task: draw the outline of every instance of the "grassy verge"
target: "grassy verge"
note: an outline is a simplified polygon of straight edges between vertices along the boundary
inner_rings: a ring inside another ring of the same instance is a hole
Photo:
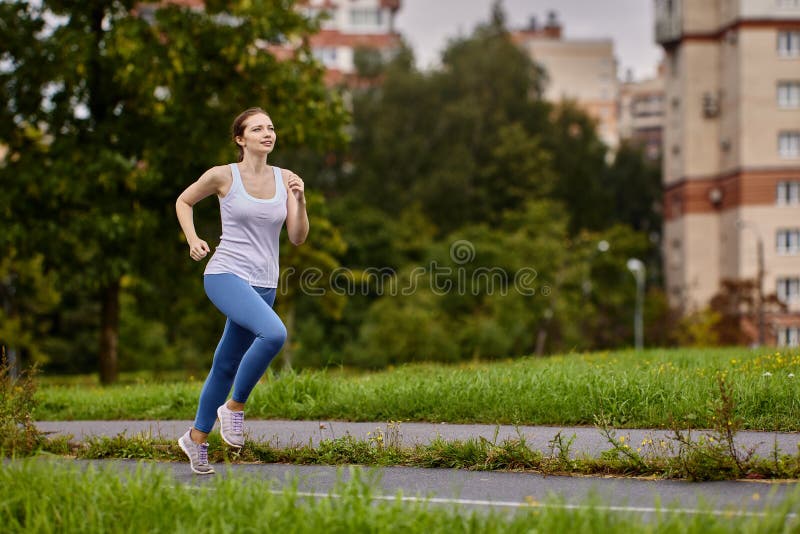
[[[449,366],[426,364],[409,365],[383,372],[355,375],[320,371],[267,375],[248,401],[248,418],[326,419],[360,421],[413,421],[564,425],[592,425],[601,413],[612,426],[634,428],[669,428],[677,422],[684,428],[708,428],[714,426],[709,409],[717,397],[716,378],[722,375],[730,383],[743,429],[800,431],[800,351],[785,352],[741,349],[706,350],[666,349],[573,355]],[[46,386],[39,389],[36,420],[111,419],[192,419],[202,383],[198,380],[186,382],[132,385],[105,388],[80,386]]]
[[[428,444],[409,447],[376,447],[374,443],[349,437],[321,441],[317,447],[303,446],[276,448],[267,443],[248,443],[241,452],[235,453],[221,446],[219,438],[210,438],[209,462],[280,463],[302,465],[335,465],[400,466],[424,468],[451,468],[486,471],[513,470],[555,475],[562,474],[636,476],[681,479],[695,481],[751,478],[756,479],[800,479],[800,455],[777,455],[772,458],[751,457],[739,463],[711,443],[696,442],[680,455],[631,454],[621,446],[612,446],[598,458],[570,456],[568,440],[556,438],[552,450],[545,453],[529,448],[523,440],[505,440],[496,444],[486,440],[449,441],[437,440]],[[71,445],[72,454],[81,459],[142,459],[186,462],[185,456],[174,441],[140,435],[93,438],[84,443]],[[64,453],[62,444],[57,444],[56,451]]]
[[[520,470],[551,474],[615,475],[710,480],[751,478],[764,479],[800,479],[800,452],[795,455],[779,454],[777,449],[770,458],[757,457],[752,450],[738,449],[734,438],[741,422],[733,415],[734,407],[725,382],[720,380],[721,398],[714,410],[720,423],[709,433],[695,439],[686,431],[675,429],[671,438],[655,441],[646,438],[641,444],[634,444],[601,421],[601,430],[610,447],[597,458],[574,456],[570,450],[572,439],[562,436],[560,432],[554,436],[546,453],[530,448],[523,438],[490,441],[484,438],[456,441],[437,439],[430,443],[403,448],[399,424],[391,423],[385,432],[379,429],[366,440],[357,440],[351,436],[321,441],[316,447],[300,445],[280,448],[264,442],[247,441],[245,447],[235,452],[223,446],[218,433],[209,435],[211,462],[280,463],[312,465],[337,465],[402,466],[426,468],[454,468],[476,470]],[[117,458],[186,461],[176,442],[143,434],[130,436],[122,435],[91,438],[84,443],[70,445],[71,454],[84,459]],[[49,451],[65,454],[63,439],[49,447]]]
[[[631,443],[629,436],[620,435],[602,418],[595,419],[610,447],[597,458],[585,457],[575,458],[570,451],[573,439],[556,434],[550,442],[549,454],[528,447],[524,436],[500,442],[480,438],[463,441],[446,441],[440,438],[430,443],[402,447],[400,423],[390,422],[385,432],[379,428],[363,442],[348,435],[342,438],[322,441],[315,447],[310,444],[278,448],[267,443],[248,440],[244,448],[233,452],[222,446],[218,432],[210,436],[212,462],[231,461],[330,465],[353,464],[382,466],[439,467],[479,470],[524,470],[550,474],[561,473],[634,475],[695,480],[713,480],[747,478],[800,478],[800,452],[796,455],[780,454],[776,447],[769,459],[757,457],[752,450],[740,450],[735,438],[744,421],[738,416],[732,387],[721,373],[717,378],[718,396],[708,411],[714,424],[710,431],[701,433],[699,439],[693,439],[691,433],[675,426],[671,437],[666,439],[644,439],[641,444]],[[117,458],[186,461],[174,439],[155,438],[148,434],[129,436],[122,434],[114,437],[94,437],[83,443],[70,443],[66,437],[51,441],[39,439],[37,450],[89,459]],[[29,447],[16,451],[21,455],[36,452]]]
[[[516,514],[465,510],[457,506],[435,506],[422,501],[384,500],[375,499],[375,482],[368,473],[352,469],[350,482],[340,482],[333,492],[337,496],[316,498],[302,496],[294,483],[277,492],[269,482],[248,477],[216,477],[198,489],[177,484],[165,474],[144,467],[125,477],[110,469],[86,469],[50,462],[28,460],[4,464],[0,470],[0,519],[4,532],[81,532],[196,532],[201,531],[250,532],[268,530],[274,532],[374,532],[443,533],[478,532],[484,533],[547,532],[612,532],[617,531],[679,533],[734,532],[781,532],[791,529],[790,511],[800,505],[800,496],[792,495],[782,506],[761,516],[727,517],[703,513],[690,516],[664,512],[646,520],[637,515],[609,510],[592,504],[576,509],[565,509],[557,500],[523,509]]]

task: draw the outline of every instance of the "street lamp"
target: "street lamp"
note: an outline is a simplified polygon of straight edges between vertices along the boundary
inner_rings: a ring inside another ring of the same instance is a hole
[[[641,260],[634,258],[630,258],[627,262],[627,267],[635,278],[637,288],[635,310],[634,320],[635,342],[635,349],[640,351],[643,347],[643,310],[644,290],[646,269],[644,264]]]
[[[592,289],[592,282],[590,278],[591,274],[592,264],[595,258],[598,254],[606,252],[610,249],[610,243],[606,240],[600,240],[597,244],[595,249],[593,250],[588,262],[588,271],[582,283],[583,296],[587,299]]]
[[[739,219],[736,222],[738,229],[750,228],[756,236],[757,244],[757,298],[756,309],[758,325],[758,345],[762,347],[765,343],[765,327],[764,302],[763,281],[765,272],[764,265],[764,254],[763,241],[757,227],[752,223]]]

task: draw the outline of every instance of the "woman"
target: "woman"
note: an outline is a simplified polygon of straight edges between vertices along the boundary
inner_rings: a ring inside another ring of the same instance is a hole
[[[188,242],[191,258],[198,262],[210,252],[208,244],[197,236],[193,221],[193,205],[214,193],[219,197],[222,225],[221,241],[206,267],[204,275],[205,291],[211,301],[228,319],[214,355],[212,368],[201,392],[194,425],[179,440],[179,445],[189,458],[192,471],[199,474],[210,474],[215,472],[208,460],[206,439],[218,417],[222,439],[229,445],[240,449],[244,442],[243,421],[245,404],[251,392],[286,339],[286,329],[273,309],[279,275],[279,235],[285,220],[289,239],[295,245],[303,244],[309,231],[303,181],[292,172],[268,165],[267,160],[275,145],[276,133],[270,117],[261,108],[250,108],[241,113],[233,122],[233,140],[239,151],[238,163],[211,168],[181,194],[176,203],[177,217]],[[232,386],[233,395],[227,399]]]

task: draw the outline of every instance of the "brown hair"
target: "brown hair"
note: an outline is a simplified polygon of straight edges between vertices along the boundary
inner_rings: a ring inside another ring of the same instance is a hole
[[[259,107],[251,107],[240,113],[234,120],[232,126],[232,130],[233,140],[239,152],[238,161],[242,161],[244,152],[242,147],[236,142],[236,138],[244,134],[245,122],[251,116],[259,114],[263,114],[269,117],[269,115],[266,111]]]

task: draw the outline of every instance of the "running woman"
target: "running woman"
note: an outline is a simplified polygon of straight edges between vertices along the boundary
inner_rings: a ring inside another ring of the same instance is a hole
[[[193,205],[215,193],[219,199],[222,225],[221,241],[205,268],[204,277],[205,291],[211,302],[228,318],[214,355],[211,370],[202,389],[194,425],[177,441],[189,459],[192,472],[211,475],[215,471],[208,461],[207,437],[218,418],[222,438],[230,447],[241,448],[244,442],[243,420],[245,404],[251,392],[285,342],[287,333],[285,327],[273,308],[279,276],[279,235],[285,221],[289,240],[296,246],[305,242],[309,229],[303,181],[293,172],[267,164],[267,160],[276,143],[276,132],[270,116],[262,108],[250,108],[237,115],[232,126],[233,140],[239,151],[238,162],[211,168],[181,193],[176,202],[177,218],[188,242],[190,258],[199,262],[211,252],[208,244],[197,235],[193,221]]]

